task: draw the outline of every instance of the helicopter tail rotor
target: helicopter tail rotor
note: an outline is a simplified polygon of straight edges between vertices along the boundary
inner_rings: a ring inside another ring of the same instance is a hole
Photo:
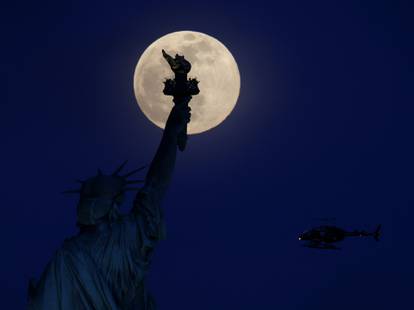
[[[377,241],[379,241],[379,240],[381,233],[381,224],[379,224],[376,229],[374,233],[373,234],[374,239]]]

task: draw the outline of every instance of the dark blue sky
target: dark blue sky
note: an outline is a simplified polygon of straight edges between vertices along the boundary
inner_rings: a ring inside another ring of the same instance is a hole
[[[363,309],[413,309],[414,270],[413,149],[413,11],[408,1],[210,1],[17,1],[1,7],[1,162],[1,299],[2,309],[24,309],[27,277],[39,276],[50,257],[66,237],[76,233],[75,214],[76,198],[60,195],[62,190],[76,186],[73,180],[94,175],[98,167],[108,172],[125,159],[130,159],[130,168],[150,162],[162,132],[145,118],[135,102],[132,85],[133,72],[139,56],[152,41],[167,33],[180,30],[200,31],[216,37],[230,49],[239,65],[242,87],[238,104],[227,120],[214,130],[190,138],[187,151],[179,156],[174,179],[165,203],[168,237],[157,250],[149,280],[160,309],[282,309],[286,310]],[[347,228],[372,228],[382,222],[384,234],[380,243],[368,239],[345,241],[342,251],[322,252],[304,248],[298,244],[297,233],[317,223],[314,217],[336,217],[337,224]]]

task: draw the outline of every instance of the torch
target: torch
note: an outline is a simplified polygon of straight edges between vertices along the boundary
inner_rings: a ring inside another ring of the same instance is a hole
[[[163,50],[162,51],[163,56],[170,66],[175,75],[175,79],[167,79],[164,83],[164,88],[163,93],[168,96],[173,96],[173,101],[175,105],[189,104],[183,98],[192,96],[196,95],[200,92],[198,86],[199,81],[191,78],[187,79],[187,73],[191,70],[191,66],[190,62],[186,60],[183,56],[176,54],[174,58],[169,55]],[[180,151],[184,151],[186,146],[187,138],[187,125],[182,132],[178,134],[178,139],[177,143]]]

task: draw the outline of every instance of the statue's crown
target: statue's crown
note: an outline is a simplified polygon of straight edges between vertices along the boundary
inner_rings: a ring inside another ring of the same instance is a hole
[[[129,177],[145,168],[145,166],[132,171],[123,175],[119,174],[128,161],[124,161],[112,174],[104,175],[99,169],[97,175],[82,181],[78,180],[81,185],[80,189],[66,191],[63,193],[76,193],[81,194],[77,208],[77,222],[78,226],[88,226],[95,225],[98,221],[106,216],[109,218],[116,218],[118,213],[115,205],[122,203],[123,195],[126,191],[134,190],[135,191],[141,188],[136,188],[128,187],[129,185],[137,183],[143,183],[145,180],[128,180]]]
[[[81,189],[69,190],[65,191],[62,193],[71,194],[80,194],[81,198],[91,199],[98,198],[114,198],[119,195],[127,191],[137,190],[141,189],[139,188],[130,187],[130,185],[144,182],[144,180],[128,180],[128,176],[129,177],[145,168],[144,166],[122,175],[120,173],[128,161],[124,161],[112,174],[107,175],[102,173],[103,172],[98,168],[98,174],[85,180],[77,180],[77,182],[81,184]]]

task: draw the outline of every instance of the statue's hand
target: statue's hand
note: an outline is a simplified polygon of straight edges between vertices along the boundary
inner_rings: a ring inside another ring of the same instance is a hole
[[[166,123],[165,130],[166,133],[175,137],[186,128],[187,123],[189,123],[191,116],[191,112],[190,114],[191,109],[188,105],[188,103],[191,99],[191,95],[186,97],[182,98],[181,102],[175,104],[171,111]]]

